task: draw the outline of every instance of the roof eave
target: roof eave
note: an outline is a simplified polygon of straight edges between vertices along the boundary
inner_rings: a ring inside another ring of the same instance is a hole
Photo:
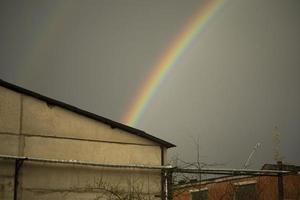
[[[79,114],[101,122],[108,125],[112,128],[117,128],[138,136],[148,139],[164,147],[169,148],[175,147],[177,146],[173,144],[158,138],[147,133],[143,131],[126,125],[112,120],[81,109],[66,103],[53,99],[32,91],[26,89],[13,84],[7,82],[0,79],[0,85],[4,87],[15,91],[38,99],[44,101],[49,104],[58,106]]]

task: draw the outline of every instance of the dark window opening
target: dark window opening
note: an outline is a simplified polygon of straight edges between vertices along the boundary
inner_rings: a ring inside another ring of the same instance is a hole
[[[257,198],[256,188],[256,184],[246,184],[244,185],[237,185],[235,192],[235,196],[234,200],[256,200]]]
[[[207,189],[205,190],[195,191],[191,192],[191,198],[192,196],[191,200],[208,200],[208,191]]]

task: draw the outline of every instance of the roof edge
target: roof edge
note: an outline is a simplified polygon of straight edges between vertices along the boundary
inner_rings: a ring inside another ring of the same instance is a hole
[[[138,136],[148,139],[161,145],[162,146],[168,148],[175,147],[177,146],[173,144],[161,139],[151,135],[143,131],[112,120],[81,109],[66,103],[53,99],[35,92],[26,89],[16,85],[12,84],[1,79],[0,80],[0,85],[4,87],[15,91],[24,94],[38,99],[44,101],[49,104],[55,105],[61,107],[78,114],[83,115],[87,117],[101,122],[108,125],[112,128],[117,128]]]

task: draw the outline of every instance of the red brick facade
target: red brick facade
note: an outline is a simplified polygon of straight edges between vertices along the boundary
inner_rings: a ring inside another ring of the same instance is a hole
[[[278,200],[278,184],[277,177],[265,176],[260,176],[250,177],[241,176],[237,177],[226,177],[202,181],[202,184],[197,183],[193,183],[178,185],[174,187],[174,191],[173,200],[192,200],[192,191],[207,190],[207,200],[232,200],[241,199],[246,200],[250,199],[263,200]],[[300,173],[295,173],[290,175],[286,175],[283,177],[284,199],[289,200],[300,200]],[[244,191],[240,189],[247,185],[250,187],[248,188],[244,187]]]

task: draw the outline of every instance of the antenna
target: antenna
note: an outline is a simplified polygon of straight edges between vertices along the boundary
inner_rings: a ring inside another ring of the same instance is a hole
[[[245,169],[249,166],[251,158],[252,158],[257,149],[257,148],[261,146],[261,144],[259,141],[254,147],[252,151],[248,157],[248,158],[243,167]]]

